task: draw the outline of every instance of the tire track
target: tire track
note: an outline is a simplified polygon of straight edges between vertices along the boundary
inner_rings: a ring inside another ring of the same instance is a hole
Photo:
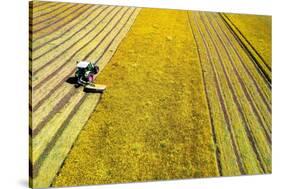
[[[215,76],[215,86],[218,96],[220,100],[220,105],[222,109],[224,118],[226,122],[226,126],[230,135],[231,139],[232,146],[234,151],[239,169],[241,174],[245,174],[245,172],[241,158],[236,142],[231,126],[231,122],[229,116],[226,106],[221,89],[216,69],[213,64],[212,60],[211,59],[211,54],[207,45],[206,39],[205,38],[198,23],[198,21],[196,17],[194,20],[198,29],[200,35],[204,44],[205,50],[206,48],[208,61],[211,64],[212,70]]]
[[[100,24],[107,18],[109,18],[106,16],[98,22],[94,27],[82,36],[81,37],[81,38],[66,49],[57,56],[47,62],[40,67],[35,70],[36,69],[34,69],[32,74],[35,75],[42,70],[47,67],[51,65],[61,56],[70,49],[74,47],[76,45],[82,40],[84,39],[93,32],[94,32],[99,25]],[[123,8],[119,8],[117,12],[113,15],[110,18],[110,19],[104,27],[89,41],[77,50],[75,51],[71,57],[72,58],[82,49],[95,40],[97,36],[103,32],[111,23],[114,19],[115,16],[119,14],[122,9]],[[66,60],[65,63],[67,62]]]
[[[76,68],[72,69],[74,70],[71,70],[70,74],[69,74],[65,77],[59,82],[55,86],[52,90],[49,91],[47,95],[40,100],[39,101],[34,107],[33,110],[35,111],[50,97],[57,89],[63,85],[63,82],[64,84],[66,79],[67,81],[67,77],[68,78],[74,73]],[[74,57],[70,57],[63,65],[66,65],[68,61],[72,59]],[[121,7],[117,13],[116,11],[116,14],[120,12],[122,10]],[[112,16],[110,20],[111,20],[116,16]],[[81,49],[85,48],[83,47],[79,48]],[[109,21],[107,25],[110,24]],[[111,32],[113,30],[112,28]],[[64,98],[66,98],[65,96]],[[39,132],[38,130],[37,132]]]
[[[224,74],[227,80],[227,82],[232,94],[233,94],[233,99],[242,119],[243,123],[243,126],[246,132],[253,150],[256,156],[261,168],[262,168],[263,172],[265,172],[265,167],[262,162],[260,155],[258,152],[258,148],[256,142],[256,141],[250,128],[249,127],[248,122],[247,122],[244,114],[242,113],[244,112],[242,107],[241,104],[240,104],[237,96],[229,78],[229,74],[227,74],[227,71],[224,65],[223,64],[222,58],[218,50],[218,48],[212,38],[212,36],[208,28],[207,30],[207,25],[201,15],[200,15],[202,23],[204,23],[205,28],[210,38],[218,56],[220,61],[219,61],[221,66],[222,66]],[[225,46],[224,45],[223,41],[220,40],[223,45],[225,52],[227,52],[227,50]],[[217,35],[219,39],[221,39],[220,38],[215,29],[213,28],[214,31]],[[234,66],[231,58],[229,60],[232,64],[232,66]],[[236,77],[238,73],[235,70],[235,72]],[[211,23],[209,21],[209,23],[211,26],[212,27]],[[243,83],[240,83],[240,85],[243,85]],[[236,70],[236,68],[233,69]],[[240,82],[242,81],[240,80],[239,80]]]
[[[243,38],[258,56],[262,61],[264,65],[265,66],[266,66],[269,71],[271,71],[271,67],[267,64],[265,60],[261,55],[256,49],[244,35],[240,30],[231,20],[228,16],[222,13],[219,14],[223,20],[227,19],[231,24],[231,26],[232,24],[234,28],[235,26],[235,28]],[[222,16],[223,15],[225,16]]]
[[[39,33],[38,32],[43,30],[57,23],[58,23],[69,16],[78,11],[83,9],[83,8],[87,6],[87,5],[78,6],[78,8],[74,5],[71,7],[75,7],[75,9],[73,11],[66,15],[58,19],[53,22],[49,23],[48,24],[43,26],[44,27],[40,27],[36,29],[37,28],[33,28],[33,34]],[[89,6],[86,10],[90,9],[91,6]],[[83,13],[84,11],[80,13],[79,14],[79,15]],[[75,18],[78,16],[73,17]]]
[[[260,125],[264,131],[266,135],[268,142],[269,145],[271,145],[271,137],[267,130],[264,126],[264,124],[258,110],[253,102],[254,101],[245,86],[245,84],[239,74],[228,51],[219,35],[217,33],[215,29],[214,28],[215,33],[220,41],[228,57],[229,61],[231,64],[235,74],[245,95],[245,96],[250,104],[253,111],[257,118]],[[212,36],[207,28],[205,27],[208,34],[212,42],[214,47],[215,47],[216,51],[220,58],[222,67],[225,67],[223,66],[221,56],[216,45],[211,36]],[[229,79],[229,86],[232,88],[231,83]],[[203,23],[205,23],[203,18],[200,16]],[[236,96],[233,89],[232,89],[232,93]],[[242,110],[241,113],[243,112]],[[224,69],[225,71],[225,68]],[[226,75],[226,72],[225,73]]]
[[[43,16],[50,14],[58,10],[62,7],[67,6],[64,4],[62,4],[60,5],[54,9],[49,11],[47,11],[43,13],[32,17],[32,19],[36,19]]]
[[[36,23],[36,19],[34,17],[33,20],[35,22],[33,22],[29,25],[33,27],[39,26],[38,25],[53,19],[60,15],[61,15],[74,7],[78,6],[75,4],[65,4],[65,6],[62,6],[64,7],[60,9],[66,8],[64,10],[60,11],[53,15],[42,20],[38,20],[38,17],[37,18],[38,21]],[[51,21],[50,24],[52,24]]]
[[[46,5],[50,4],[52,5],[48,6],[48,8],[56,5],[52,3],[55,3],[53,2],[30,2],[32,5],[32,7],[38,9],[38,8]],[[37,10],[38,12],[41,10]],[[37,4],[36,6],[34,5]]]
[[[71,23],[77,18],[83,14],[79,14],[79,15],[69,20],[63,24],[58,26],[51,31],[43,33],[42,35],[35,37],[37,38],[33,37],[32,42],[30,38],[30,40],[28,40],[33,43],[34,43],[43,38],[59,30],[64,27],[65,27]],[[29,35],[31,37],[33,33],[30,30]],[[76,24],[75,23],[74,26],[71,26],[72,29]]]
[[[32,49],[33,52],[43,47],[49,43],[50,43],[62,37],[67,33],[73,29],[77,25],[73,25],[73,26],[69,28],[63,32],[59,35],[58,35],[55,37],[49,40],[48,40],[42,44]],[[111,6],[107,6],[93,19],[97,19],[95,18],[101,15],[99,14],[102,14],[105,10],[109,8]],[[79,30],[73,35],[70,36],[72,37],[76,34],[78,33],[90,24],[91,23],[87,23],[86,25]],[[86,14],[85,17],[87,17],[93,13],[91,12],[90,12]],[[92,11],[96,10],[96,9],[101,7],[102,6],[98,6]],[[35,60],[40,57],[37,57],[32,60]],[[71,39],[69,38],[67,39],[65,40],[67,40]],[[58,46],[53,47],[55,48]]]
[[[44,150],[42,154],[39,158],[35,163],[33,167],[33,178],[37,176],[39,172],[40,167],[46,157],[52,149],[52,148],[61,135],[71,119],[72,119],[76,112],[82,104],[85,101],[88,94],[86,92],[81,99],[72,110],[70,114],[64,122],[63,124],[52,138]],[[134,9],[130,14],[125,22],[126,23],[122,26],[114,37],[110,44],[108,46],[103,52],[98,60],[100,60],[103,55],[104,55],[106,51],[120,33],[125,27],[133,14],[135,13],[136,9]]]
[[[91,24],[103,13],[105,12],[103,11],[107,9],[110,7],[104,7],[101,12],[100,12],[92,19],[88,22],[82,27],[77,31],[60,43],[54,46],[50,49],[42,54],[38,56],[33,58],[33,61],[35,61],[51,52],[55,50],[56,50],[56,48],[64,44],[70,40],[71,40],[72,37],[76,35],[80,35],[78,34]],[[105,19],[107,15],[106,15],[100,20],[104,20]],[[83,40],[83,36],[77,41],[78,43],[82,38]],[[110,14],[114,9],[111,10],[111,11],[106,14]],[[94,11],[100,7],[96,7],[93,11]],[[89,16],[91,14],[93,13],[91,11],[88,15]],[[59,56],[62,54],[57,55]],[[67,50],[63,51],[64,52]],[[33,51],[35,51],[34,49]]]
[[[230,45],[234,51],[244,69],[247,73],[248,75],[251,79],[254,84],[254,85],[262,99],[262,100],[266,106],[268,111],[269,111],[270,114],[271,112],[271,106],[269,105],[267,100],[266,99],[266,98],[262,92],[262,90],[258,84],[257,83],[255,78],[254,80],[254,77],[250,72],[248,68],[247,69],[244,63],[243,65],[243,61],[241,56],[238,52],[236,48],[234,47],[233,43],[229,38],[229,37],[222,28],[217,19],[214,19],[219,27],[219,28],[222,32]],[[269,89],[270,90],[271,90],[270,86]],[[268,82],[264,83],[267,84],[267,83]],[[242,46],[241,48],[243,48]]]
[[[220,14],[219,14],[224,22],[225,24],[233,34],[233,35],[243,48],[249,57],[249,58],[253,60],[257,69],[261,75],[263,77],[270,87],[271,89],[271,84],[272,82],[271,77],[264,68],[260,65],[259,61],[255,58],[245,44],[239,39],[237,35],[230,25],[229,24],[225,19],[225,17]],[[248,41],[240,31],[238,28],[236,28],[240,35],[244,37],[246,41]],[[271,73],[271,69],[270,69],[267,71]],[[250,46],[251,46],[249,42],[248,42]],[[234,27],[236,26],[234,25],[233,25]]]
[[[122,9],[119,10],[119,11],[114,14],[114,16],[112,16],[110,22],[101,30],[89,41],[84,45],[81,47],[71,56],[57,69],[49,75],[36,85],[33,88],[33,90],[37,90],[39,88],[45,83],[53,77],[60,71],[65,67],[67,66],[67,62],[68,62],[76,56],[79,52],[80,51],[85,47],[96,39],[105,29],[109,24],[111,24],[114,18]],[[122,15],[116,22],[114,26],[113,26],[109,32],[107,32],[100,42],[94,48],[94,50],[97,49],[107,36],[108,34],[112,32],[117,25],[126,13],[128,12],[129,8],[127,8],[125,12]],[[38,71],[38,70],[34,73],[33,73],[35,76]],[[50,61],[49,63],[45,65],[51,65]],[[85,60],[87,57],[84,58],[84,59]]]
[[[85,60],[97,49],[113,30],[126,14],[130,9],[128,7],[127,9],[116,23],[113,27],[104,37],[99,43],[99,44],[94,47],[86,56],[84,56],[83,60]],[[44,104],[42,103],[51,96],[67,79],[68,78],[75,72],[76,68],[74,67],[75,68],[71,70],[70,74],[69,74],[65,77],[50,91],[46,97],[41,100],[45,99],[44,100],[43,102],[42,100],[40,104]],[[35,133],[39,133],[42,128],[43,130],[45,122],[42,122],[39,126],[41,127],[37,129]],[[108,46],[103,52],[100,57],[96,61],[98,62],[103,55],[109,47],[111,45],[108,45]],[[71,96],[64,95],[66,96],[63,97],[63,101],[67,101],[65,99],[71,98]],[[53,116],[56,111],[53,111],[49,116],[49,117]],[[58,105],[56,106],[61,108],[63,106]],[[36,109],[40,108],[39,107],[37,104]],[[110,44],[111,44],[114,40],[112,40]],[[66,63],[62,65],[65,66],[66,64]],[[116,35],[114,39],[117,37]],[[68,61],[65,62],[69,62],[69,59]],[[123,25],[124,27],[126,26],[124,25]]]
[[[226,38],[228,42],[234,51],[240,62],[242,66],[252,80],[257,91],[260,96],[261,100],[263,101],[264,105],[266,108],[267,113],[271,115],[271,107],[267,102],[267,101],[264,96],[261,89],[257,86],[259,86],[256,82],[256,81],[251,74],[247,68],[246,68],[241,56],[238,52],[229,38],[224,32],[224,31],[219,24],[217,20],[216,21],[218,24],[219,29],[220,29]],[[264,115],[260,115],[262,116],[265,123],[268,117],[269,116]],[[269,130],[269,134],[271,134],[271,127],[270,129],[271,124],[269,123],[267,123],[268,127],[267,127]],[[251,99],[253,99],[253,97],[250,93]],[[258,110],[258,107],[257,110],[261,113],[262,110]],[[259,104],[256,104],[257,108]],[[259,107],[262,109],[265,109],[261,107]],[[270,87],[269,90],[271,90]],[[255,102],[254,99],[253,101]]]
[[[194,40],[196,44],[197,49],[197,53],[199,58],[200,67],[203,80],[204,89],[205,95],[206,100],[209,114],[210,122],[211,126],[212,134],[213,141],[216,149],[216,158],[217,166],[219,173],[220,177],[221,176],[223,175],[222,170],[221,162],[220,153],[218,146],[216,130],[215,131],[213,116],[212,118],[211,112],[211,108],[209,96],[207,91],[206,82],[205,76],[203,70],[202,59],[201,55],[199,51],[199,45],[197,40],[194,34],[194,30],[191,24],[190,25],[190,26]],[[187,14],[188,18],[190,21],[190,17],[188,11]]]

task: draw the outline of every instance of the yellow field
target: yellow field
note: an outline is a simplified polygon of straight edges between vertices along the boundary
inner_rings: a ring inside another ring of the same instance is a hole
[[[271,29],[272,27],[271,16],[259,16],[251,15],[231,14],[227,14],[228,19],[234,24],[245,37],[248,41],[255,49],[260,56],[270,69],[271,69],[271,65],[272,61],[271,57],[272,47],[272,33]]]
[[[271,173],[271,90],[269,82],[255,67],[255,62],[251,59],[230,30],[219,14],[215,13],[192,12],[190,15],[192,26],[200,55],[208,99],[210,106],[210,111],[217,139],[218,155],[221,166],[221,175],[227,175]]]
[[[271,173],[271,106],[271,17],[202,12],[153,9],[99,5],[46,2],[37,1],[30,4],[30,132],[30,146],[31,186],[36,187],[61,186],[172,179]],[[71,80],[74,75],[76,60],[97,61],[101,71],[96,82],[107,85],[107,90],[102,94],[84,92],[82,88],[75,88]]]
[[[223,176],[267,173],[271,173],[271,90],[267,80],[255,69],[253,60],[249,58],[247,54],[235,38],[220,15],[216,13],[209,13],[143,9],[136,19],[135,23],[106,68],[97,80],[110,86],[83,130],[55,181],[53,186],[63,186],[154,180],[202,177],[211,176]]]
[[[214,176],[219,174],[216,165],[216,160],[212,138],[212,132],[209,126],[209,117],[204,92],[200,67],[196,49],[187,17],[187,11],[174,11],[150,9],[143,9],[137,18],[131,30],[121,44],[110,62],[99,77],[97,82],[106,84],[108,88],[101,100],[96,110],[91,117],[74,146],[53,186],[69,186],[74,185],[139,181],[161,179],[169,179]]]

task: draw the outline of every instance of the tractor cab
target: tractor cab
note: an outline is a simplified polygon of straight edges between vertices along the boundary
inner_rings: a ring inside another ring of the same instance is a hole
[[[105,85],[100,85],[94,84],[94,81],[99,71],[99,67],[95,64],[97,63],[92,63],[88,61],[77,61],[75,76],[77,80],[77,82],[76,87],[83,86],[86,88],[84,89],[99,91],[104,91],[106,87]]]

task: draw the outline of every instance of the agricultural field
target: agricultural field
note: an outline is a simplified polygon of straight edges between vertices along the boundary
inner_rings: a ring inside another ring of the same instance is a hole
[[[206,95],[212,121],[212,128],[217,148],[217,157],[221,175],[237,175],[246,174],[271,173],[271,83],[260,69],[258,69],[257,63],[242,46],[220,14],[216,13],[193,12],[189,14],[196,43],[197,43],[203,75]]]
[[[238,34],[242,35],[241,36],[240,38],[245,40],[249,43],[249,48],[254,48],[252,54],[256,55],[257,58],[260,58],[263,63],[264,63],[271,73],[271,65],[272,59],[271,61],[272,54],[271,56],[272,48],[272,30],[271,32],[272,24],[271,17],[267,16],[258,16],[252,15],[230,14],[226,14],[228,15],[223,14],[223,17],[224,15],[226,21],[232,26],[234,30],[236,29]]]
[[[29,129],[30,139],[30,183],[32,187],[65,186],[158,180],[271,173],[271,106],[271,16],[241,15],[191,11],[168,10],[100,5],[44,2],[36,1],[30,3],[30,68],[29,72],[30,82],[30,125]],[[97,62],[101,70],[95,82],[107,85],[107,89],[103,94],[95,93],[85,93],[82,88],[75,88],[72,81],[78,60]]]
[[[118,45],[129,29],[138,13],[139,8],[119,7],[97,5],[43,2],[30,2],[30,72],[30,115],[31,119],[30,123],[29,132],[31,137],[30,146],[30,166],[33,168],[30,175],[32,187],[45,187],[49,186],[72,146],[76,138],[100,99],[100,94],[89,95],[81,89],[76,89],[69,81],[74,75],[76,61],[81,60],[97,61],[101,71],[105,65],[114,53]]]

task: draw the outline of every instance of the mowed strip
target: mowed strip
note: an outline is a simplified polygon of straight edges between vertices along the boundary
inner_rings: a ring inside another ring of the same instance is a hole
[[[93,6],[95,6],[96,5],[80,4],[73,4],[71,8],[64,12],[59,10],[63,8],[61,8],[55,11],[53,14],[55,14],[55,12],[60,12],[62,13],[55,17],[57,18],[57,19],[41,23],[35,26],[30,26],[32,29],[31,35],[33,40],[37,40],[43,37],[44,37],[52,32],[59,30],[62,27],[76,19],[78,16],[82,15],[82,14]],[[48,15],[51,17],[53,16]]]
[[[64,78],[64,80],[74,73],[75,68],[75,64],[77,60],[88,60],[89,56],[97,49],[102,45],[109,42],[108,39],[113,36],[117,32],[119,27],[123,27],[119,23],[122,19],[126,19],[130,12],[128,8],[124,7],[120,11],[113,15],[108,16],[110,19],[108,23],[104,22],[97,26],[97,30],[96,30],[86,37],[84,38],[72,48],[63,55],[65,56],[61,56],[52,63],[48,63],[46,67],[33,76],[34,79],[32,83],[33,84],[34,94],[33,104],[36,105],[38,101],[46,96],[60,82],[60,78]],[[95,61],[94,59],[90,60],[91,61]],[[57,77],[58,74],[61,77]],[[48,70],[48,72],[45,71]]]
[[[98,43],[101,44],[99,47],[95,46],[95,51],[96,49],[95,55],[98,55],[94,57],[89,57],[92,53],[88,54],[90,53],[87,54],[87,58],[94,61],[95,59],[96,61],[98,60],[98,56],[102,55],[102,53],[106,47],[107,46],[102,46],[102,44],[104,45],[108,45],[111,41],[109,41],[113,39],[111,38],[114,37],[115,33],[118,32],[118,30],[117,29],[116,32],[110,33],[112,34],[105,37],[108,38],[102,42],[105,42],[103,43]],[[50,112],[48,111],[44,111],[45,109],[42,110],[45,112],[39,111],[41,113],[39,113],[34,121],[33,127],[34,129],[38,127],[37,122],[38,124],[37,120],[44,118],[45,121],[46,119],[45,117],[47,112]],[[70,62],[72,61],[66,61],[64,64],[66,65],[64,69],[72,70],[75,69],[75,60],[72,60],[73,67],[67,66],[70,65],[66,63]],[[34,92],[35,99],[37,97],[41,97],[36,92],[36,88],[33,92]],[[61,75],[63,79],[62,82],[63,84],[65,81],[68,77],[64,78],[64,75]],[[57,82],[56,81],[55,85],[51,83],[50,86],[52,87],[56,87]],[[44,86],[43,85],[44,89],[49,89]],[[59,102],[60,99],[57,99],[55,100]],[[69,74],[73,74],[73,70],[72,72]],[[61,87],[65,88],[67,87],[63,86]],[[50,95],[52,91],[51,89],[50,93]],[[36,113],[38,111],[35,111],[35,115]],[[55,76],[54,74],[54,78],[56,78]],[[113,30],[111,31],[115,31],[115,30]],[[82,56],[81,59],[83,59]],[[46,93],[47,92],[43,93],[46,94]],[[124,15],[125,11],[123,14]],[[118,23],[117,21],[116,24]],[[125,17],[124,19],[126,19]],[[86,50],[85,52],[87,52]],[[92,52],[91,50],[90,52]],[[83,55],[82,53],[81,55]],[[78,58],[77,56],[76,58]],[[36,78],[36,75],[35,76]]]
[[[89,15],[93,13],[93,8],[92,9],[85,11],[84,14],[79,15],[76,19],[70,20],[69,22],[63,23],[65,24],[59,27],[55,30],[51,31],[50,33],[46,33],[46,34],[38,38],[33,40],[33,47],[32,49],[36,51],[37,50],[51,42],[60,38],[66,34],[67,33],[72,32],[73,29],[76,28],[77,24],[80,24],[81,20],[87,19]],[[100,7],[100,5],[96,6],[96,7]],[[94,8],[95,10],[95,6]]]
[[[265,95],[271,93],[270,88],[259,73],[257,69],[253,69],[254,62],[250,59],[243,60],[242,57],[246,58],[247,54],[244,49],[240,46],[238,41],[234,38],[232,33],[226,32],[226,26],[222,26],[222,19],[215,13],[208,13],[192,12],[190,15],[195,37],[197,41],[206,83],[206,90],[210,105],[211,114],[213,118],[217,141],[217,145],[219,152],[219,158],[221,162],[222,172],[223,175],[246,174],[271,173],[271,111],[270,98]],[[255,71],[260,80],[255,80],[252,74]]]
[[[29,4],[30,7],[33,7],[33,11],[36,13],[43,11],[48,8],[50,8],[56,6],[56,3],[55,2],[51,2],[35,1],[30,1]]]
[[[74,141],[98,102],[100,95],[96,94],[86,94],[80,89],[76,89],[65,81],[74,73],[72,71],[67,78],[63,74],[59,80],[59,86],[57,82],[53,83],[53,87],[48,95],[45,99],[35,106],[32,104],[33,113],[32,128],[31,132],[32,140],[31,144],[33,150],[31,156],[31,163],[33,167],[32,177],[32,185],[35,187],[48,187],[64,160]],[[82,50],[73,57],[73,62],[65,62],[66,56],[62,59],[66,65],[63,69],[70,69],[74,71],[75,67],[75,63],[74,59],[79,60],[86,57],[93,61],[97,61],[99,65],[103,68],[115,51],[118,45],[126,34],[138,13],[139,10],[134,8],[120,7],[116,9],[110,6],[107,10],[114,10],[118,19],[113,19],[113,15],[106,11],[102,15],[104,20],[97,16],[98,21],[102,20],[103,22],[91,22],[86,30],[99,27],[106,20],[105,16],[109,17],[115,22],[110,27],[109,31],[105,29],[106,35],[103,35],[100,30],[98,35],[92,30],[97,36],[102,35],[102,38],[95,38],[98,44],[93,46],[93,39],[89,37],[85,39],[92,42],[92,43],[85,42],[76,47]],[[33,97],[36,98],[37,93],[33,91]],[[96,15],[96,10],[91,12],[93,16]],[[81,48],[81,46],[86,47],[84,43],[88,44],[87,48]],[[75,38],[70,38],[69,41],[73,40],[75,44]],[[104,25],[109,25],[109,20]],[[47,56],[45,61],[49,61]],[[33,79],[37,75],[32,75]],[[32,62],[35,66],[36,61]],[[47,68],[45,71],[50,72]],[[80,28],[80,24],[76,27]],[[75,32],[78,30],[74,28]]]
[[[57,10],[63,7],[64,6],[66,6],[66,4],[62,3],[56,3],[56,5],[51,7],[49,7],[43,10],[33,14],[32,20],[33,19],[35,19],[39,17],[45,16],[52,13],[52,12]]]
[[[58,38],[50,38],[52,39],[46,42],[48,43],[45,42],[39,46],[33,48],[33,61],[35,61],[44,56],[45,56],[55,50],[60,46],[70,41],[70,39],[73,39],[75,35],[80,34],[78,33],[82,30],[88,29],[86,28],[92,25],[89,25],[96,20],[98,20],[100,15],[103,14],[105,17],[109,7],[105,6],[99,6],[91,8],[87,13],[86,13],[82,15],[81,19],[83,19],[83,21],[76,24],[75,27],[67,32],[63,33],[63,35],[59,35]]]
[[[57,9],[51,11],[53,12],[49,12],[49,13],[45,15],[41,15],[37,17],[33,17],[33,23],[32,21],[31,26],[33,26],[33,28],[38,25],[44,23],[44,22],[49,23],[53,22],[57,20],[58,17],[59,19],[60,13],[62,16],[64,12],[71,11],[71,7],[72,8],[76,5],[74,4],[64,4],[64,6],[61,6]]]
[[[68,7],[64,8],[60,8],[59,11],[57,11],[49,16],[47,19],[40,21],[40,19],[35,19],[33,20],[32,29],[33,33],[35,34],[43,30],[52,26],[54,27],[56,23],[62,23],[62,21],[66,18],[72,17],[70,16],[76,17],[77,12],[83,11],[82,7],[83,8],[89,7],[91,5],[85,5],[81,4],[77,5],[78,4],[71,4],[73,5],[68,5]],[[39,20],[37,23],[36,20]],[[56,13],[57,12],[59,13]]]
[[[109,63],[98,77],[97,82],[105,83],[108,87],[95,111],[80,134],[78,139],[55,180],[52,186],[70,186],[79,185],[138,181],[195,177],[218,176],[219,174],[207,105],[203,88],[202,77],[195,44],[189,24],[186,11],[147,9],[142,9],[130,31],[119,47]]]
[[[29,1],[29,11],[30,15],[31,15],[33,16],[29,16],[29,25],[30,29],[33,23],[34,19],[40,17],[41,13],[43,15],[47,13],[48,12],[52,12],[52,9],[57,7],[57,5],[61,5],[53,2],[49,2],[41,5],[37,7],[37,6],[34,5],[38,5],[39,2],[35,2],[31,1],[30,3]],[[38,8],[38,7],[40,7],[39,11]]]
[[[72,29],[71,32],[66,33],[58,39],[47,44],[43,47],[34,51],[33,56],[33,61],[35,62],[34,67],[34,75],[45,67],[43,66],[47,66],[73,48],[78,44],[76,43],[81,43],[82,39],[90,35],[96,28],[91,26],[99,25],[103,21],[106,23],[118,10],[118,8],[115,9],[114,7],[106,8],[105,7],[98,9],[96,8],[90,11],[90,15]],[[50,60],[46,63],[46,57]],[[104,8],[105,10],[103,13]]]

